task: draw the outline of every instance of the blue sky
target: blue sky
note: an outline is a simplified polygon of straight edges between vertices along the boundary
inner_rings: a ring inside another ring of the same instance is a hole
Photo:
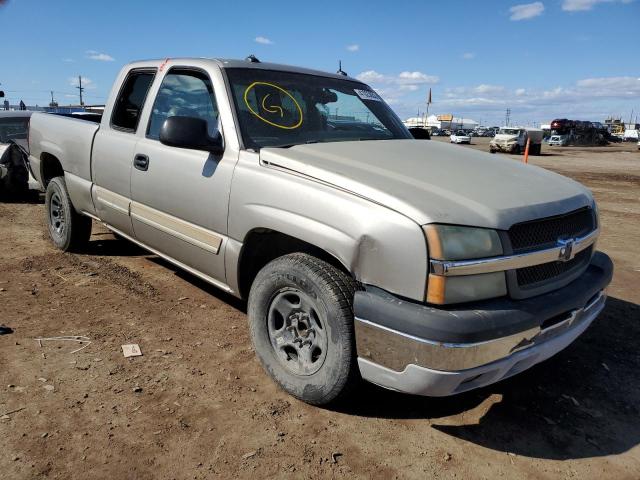
[[[491,124],[500,124],[508,106],[516,123],[545,122],[555,117],[601,120],[610,113],[628,119],[632,109],[640,115],[640,0],[612,0],[476,1],[439,2],[424,0],[370,1],[240,1],[186,0],[181,2],[155,1],[72,1],[0,0],[0,24],[2,28],[0,83],[12,103],[22,99],[29,104],[48,104],[51,89],[60,105],[77,101],[75,78],[80,73],[86,81],[85,102],[103,103],[117,72],[124,63],[139,59],[184,56],[242,58],[253,52],[259,59],[334,71],[340,58],[345,71],[366,81],[382,94],[403,119],[424,110],[427,90],[433,88],[432,113],[453,113]]]

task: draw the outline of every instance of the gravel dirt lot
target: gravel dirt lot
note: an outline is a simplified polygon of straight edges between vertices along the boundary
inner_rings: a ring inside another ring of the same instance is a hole
[[[336,411],[308,406],[279,391],[260,369],[249,342],[244,304],[96,226],[88,251],[82,255],[57,253],[45,235],[42,203],[0,203],[0,322],[14,329],[14,333],[0,336],[0,475],[1,479],[63,478],[167,479],[228,478],[526,478],[640,478],[640,288],[640,153],[634,143],[590,148],[543,148],[543,156],[530,158],[530,162],[572,177],[592,189],[599,203],[603,232],[598,246],[613,258],[616,269],[606,310],[586,333],[562,353],[519,376],[478,391],[442,399],[411,397],[364,384],[356,397]],[[78,353],[74,342],[37,342],[34,338],[84,334],[93,342]],[[139,343],[144,356],[127,359],[122,356],[121,344]],[[488,139],[473,139],[474,145],[451,147],[488,150]]]

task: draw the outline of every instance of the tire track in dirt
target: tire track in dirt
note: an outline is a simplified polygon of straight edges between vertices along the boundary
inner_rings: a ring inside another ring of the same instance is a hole
[[[128,268],[109,259],[98,257],[86,257],[74,254],[55,252],[56,253],[28,257],[20,263],[23,272],[37,271],[48,273],[66,268],[73,268],[77,274],[84,276],[98,276],[123,289],[130,293],[149,298],[153,298],[159,295],[158,290],[144,279],[142,275]]]

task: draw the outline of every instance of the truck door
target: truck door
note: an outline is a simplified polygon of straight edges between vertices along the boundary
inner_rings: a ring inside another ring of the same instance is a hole
[[[218,109],[212,82],[208,74],[200,70],[174,67],[167,72],[160,85],[149,116],[145,135],[139,135],[135,156],[146,160],[143,165],[134,164],[131,177],[132,204],[131,217],[136,238],[148,246],[217,281],[226,283],[223,254],[227,236],[228,199],[233,170],[238,154],[227,149],[223,155],[216,156],[207,152],[167,146],[160,143],[159,132],[165,120],[171,116],[184,116],[197,117],[207,120],[210,135],[218,129]]]
[[[155,69],[130,70],[113,105],[110,118],[104,118],[94,141],[92,153],[92,176],[94,184],[92,194],[97,213],[101,220],[123,233],[133,237],[133,231],[130,216],[131,179],[132,163],[138,138],[136,133],[147,94],[155,75]]]

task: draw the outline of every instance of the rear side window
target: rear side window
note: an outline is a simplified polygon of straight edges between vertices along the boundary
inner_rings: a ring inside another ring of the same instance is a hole
[[[9,142],[10,140],[23,139],[27,139],[27,134],[29,122],[29,117],[7,117],[3,118],[0,118],[0,144]]]
[[[139,120],[148,91],[154,79],[155,73],[150,71],[133,71],[128,76],[120,92],[115,104],[111,122],[112,127],[130,132],[135,132],[137,128]]]

